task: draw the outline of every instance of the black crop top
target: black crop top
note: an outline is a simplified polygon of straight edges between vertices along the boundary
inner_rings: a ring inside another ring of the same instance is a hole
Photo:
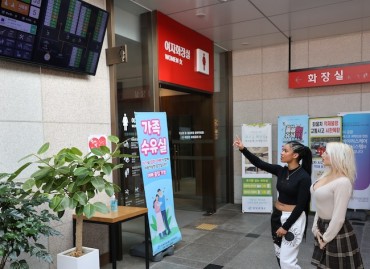
[[[310,200],[310,194],[311,178],[309,174],[302,168],[296,169],[293,175],[292,171],[288,181],[287,179],[289,172],[288,167],[275,164],[271,164],[263,161],[259,158],[253,154],[244,147],[241,151],[246,158],[255,166],[267,172],[277,176],[277,183],[276,187],[279,193],[278,201],[284,204],[291,205],[296,205],[290,216],[282,226],[287,232],[289,229],[301,215],[304,210],[307,217]]]

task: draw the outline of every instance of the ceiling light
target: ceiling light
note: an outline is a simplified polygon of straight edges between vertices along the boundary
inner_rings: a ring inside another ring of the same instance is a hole
[[[201,9],[197,9],[196,12],[196,16],[199,17],[205,17],[206,15],[206,14],[203,8],[199,8]]]

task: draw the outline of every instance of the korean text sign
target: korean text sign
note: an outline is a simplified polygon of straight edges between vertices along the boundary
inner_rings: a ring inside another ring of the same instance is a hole
[[[362,83],[370,82],[370,64],[355,64],[357,65],[336,66],[321,68],[312,68],[306,69],[296,70],[289,72],[289,88],[302,88],[317,87],[337,85],[351,84]]]
[[[272,212],[272,174],[266,172],[254,166],[249,160],[242,156],[242,212]],[[245,146],[252,150],[250,151],[264,161],[271,163],[272,157],[272,149],[271,124],[263,123],[259,124],[242,124],[242,140]]]
[[[171,166],[166,113],[162,112],[135,112],[135,116],[139,149],[144,186],[145,194],[145,198],[148,210],[148,215],[150,230],[153,253],[155,255],[173,245],[181,240],[181,234],[177,224],[175,216],[172,183]]]
[[[213,93],[214,89],[214,57],[213,42],[206,37],[177,22],[164,14],[157,12],[158,55],[158,77],[161,82],[173,84],[198,90],[209,93]]]

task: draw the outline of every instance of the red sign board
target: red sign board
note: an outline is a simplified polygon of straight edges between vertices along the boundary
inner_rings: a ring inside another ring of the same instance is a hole
[[[348,84],[365,83],[370,82],[370,64],[358,64],[354,65],[338,66],[334,67],[320,68],[309,69],[293,71],[289,72],[289,88],[303,88],[316,87]]]
[[[206,92],[213,93],[214,89],[214,71],[213,42],[209,39],[190,29],[161,13],[157,11],[158,57],[158,67],[159,81],[195,89]]]

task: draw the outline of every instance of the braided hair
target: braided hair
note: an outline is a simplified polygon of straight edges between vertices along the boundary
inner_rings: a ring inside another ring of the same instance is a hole
[[[312,169],[312,153],[309,147],[306,146],[302,144],[297,141],[289,141],[288,143],[291,147],[293,151],[293,152],[298,154],[298,161],[299,163],[302,159],[302,167],[311,177]],[[310,199],[309,199],[305,207],[306,221],[304,231],[303,238],[306,239],[307,230],[308,222],[308,216],[310,209]]]
[[[299,163],[302,159],[302,167],[311,177],[312,169],[312,153],[309,147],[306,146],[297,141],[290,141],[286,143],[288,144],[286,145],[290,145],[293,151],[293,152],[298,154],[298,161]]]

